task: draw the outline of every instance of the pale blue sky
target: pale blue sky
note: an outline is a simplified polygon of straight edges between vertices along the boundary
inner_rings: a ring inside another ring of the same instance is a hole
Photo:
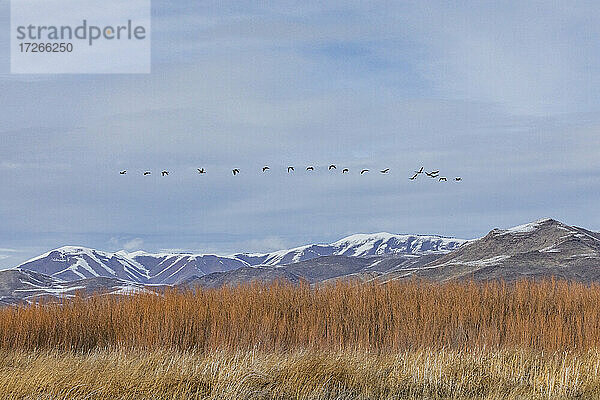
[[[548,216],[599,231],[600,155],[600,6],[593,2],[495,2],[492,6],[469,1],[454,6],[444,2],[326,2],[281,2],[240,6],[235,2],[154,1],[152,27],[153,74],[149,75],[9,76],[8,28],[0,31],[0,142],[0,267],[8,267],[51,248],[69,244],[105,249],[179,249],[203,252],[265,251],[312,242],[327,242],[355,232],[433,233],[466,238],[481,236],[494,227],[506,227]],[[465,180],[460,184],[407,180],[411,172],[422,165]],[[320,169],[310,177],[300,169],[291,176],[282,171],[285,166],[333,163],[351,168],[352,175],[331,174]],[[390,176],[356,174],[360,168],[391,168]],[[8,1],[0,0],[0,26],[8,26]],[[267,177],[258,171],[264,163],[274,168]],[[138,172],[150,168],[156,174],[145,180]],[[155,175],[164,168],[173,172],[167,179]],[[201,165],[210,171],[205,177],[194,172]],[[242,168],[240,176],[231,177],[232,167]],[[130,175],[118,176],[119,169],[129,169]]]

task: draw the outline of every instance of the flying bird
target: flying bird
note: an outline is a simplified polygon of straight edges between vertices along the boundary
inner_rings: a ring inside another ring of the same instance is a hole
[[[336,169],[336,165],[332,164],[328,167],[329,170]]]
[[[462,178],[461,177],[457,177],[456,176],[455,181],[457,181],[457,182],[462,180]]]
[[[165,170],[164,169],[161,173],[162,176],[168,176],[169,174],[169,172]]]
[[[204,168],[197,168],[199,174],[205,174],[206,172]]]
[[[119,174],[124,175],[128,172],[125,170],[122,171],[120,171]]]
[[[264,172],[270,169],[270,167],[269,166],[265,166],[262,168],[262,172]]]
[[[415,173],[415,175],[408,179],[413,180],[414,180],[418,177],[419,173]]]
[[[421,167],[420,170],[416,171],[414,171],[418,174],[419,174],[423,173],[424,167]]]
[[[305,169],[308,171],[314,171],[314,167],[313,166],[309,166]]]
[[[150,171],[146,171],[142,174],[145,176],[149,175],[152,173]]]
[[[363,174],[370,171],[368,170],[370,169],[365,169],[361,170],[360,174],[362,175]]]
[[[234,176],[240,172],[240,170],[236,168],[235,167],[232,171],[232,172]]]
[[[388,173],[390,169],[388,168],[385,169],[380,171],[381,173],[386,174]]]
[[[439,173],[439,171],[436,172],[434,171],[430,173],[426,172],[424,173],[428,176],[432,178],[437,178]]]
[[[442,181],[447,181],[447,178],[445,177],[440,177],[439,179],[440,183]]]
[[[344,168],[342,171],[342,173],[346,173],[350,171],[349,170],[348,168]]]
[[[294,167],[292,166],[288,166],[287,168],[287,172],[289,173],[294,171]]]

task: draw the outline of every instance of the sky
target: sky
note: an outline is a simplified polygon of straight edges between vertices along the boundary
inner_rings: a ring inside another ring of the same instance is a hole
[[[267,5],[262,2],[155,0],[152,4],[152,74],[75,75],[10,75],[9,29],[0,29],[0,172],[0,268],[8,268],[48,250],[65,245],[79,245],[105,250],[188,251],[225,254],[241,251],[268,251],[317,242],[331,242],[349,234],[375,232],[435,234],[472,239],[496,227],[505,228],[546,217],[600,231],[600,73],[600,5],[596,2],[427,2],[277,1]],[[421,165],[450,178],[447,184],[424,178],[408,179]],[[0,0],[0,26],[9,26],[9,1]],[[330,163],[339,165],[336,173],[326,170]],[[308,164],[317,166],[313,174],[303,170]],[[297,167],[292,175],[284,171],[289,164]],[[149,178],[140,175],[145,169],[155,172]],[[235,178],[230,172],[235,166],[242,171]],[[268,173],[259,172],[264,164],[272,167]],[[171,171],[168,177],[158,176],[162,169]],[[372,171],[362,176],[357,172],[364,167]],[[195,170],[201,166],[208,172],[201,176]],[[391,168],[387,176],[376,171]]]

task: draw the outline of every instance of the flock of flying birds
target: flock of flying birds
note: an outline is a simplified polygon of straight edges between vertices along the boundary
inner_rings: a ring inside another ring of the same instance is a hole
[[[418,176],[424,173],[427,176],[433,179],[438,179],[439,182],[446,182],[448,177],[439,176],[440,171],[436,170],[429,172],[425,171],[423,166],[418,171],[414,171],[414,175],[408,179],[412,180],[416,180]],[[232,171],[233,176],[240,174],[240,168],[234,168]],[[208,172],[203,168],[197,168],[198,174],[205,174]],[[294,166],[287,166],[287,173],[291,173],[295,171]],[[335,164],[331,164],[328,168],[329,172],[338,168]],[[390,172],[390,168],[386,168],[379,171],[382,174],[387,174]],[[305,171],[314,171],[316,167],[312,166],[307,166]],[[360,169],[360,175],[362,175],[369,172],[369,169]],[[168,170],[161,171],[161,176],[166,176],[170,175]],[[262,172],[265,173],[270,170],[269,166],[262,167]],[[349,173],[349,168],[342,168],[342,174]],[[152,171],[143,171],[144,176],[152,175]],[[463,180],[461,177],[455,177],[454,181],[458,182]],[[118,173],[122,175],[127,174],[127,170],[123,170]]]

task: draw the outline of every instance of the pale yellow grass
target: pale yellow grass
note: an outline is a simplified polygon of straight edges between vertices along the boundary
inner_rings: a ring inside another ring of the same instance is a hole
[[[170,350],[151,351],[129,350],[96,350],[86,353],[47,351],[0,351],[0,399],[298,399],[551,399],[600,399],[600,351],[592,350],[577,354],[556,353],[548,354],[515,350],[487,351],[433,350],[408,351],[385,355],[355,351],[333,352],[297,351],[286,353],[248,351],[199,353]]]

